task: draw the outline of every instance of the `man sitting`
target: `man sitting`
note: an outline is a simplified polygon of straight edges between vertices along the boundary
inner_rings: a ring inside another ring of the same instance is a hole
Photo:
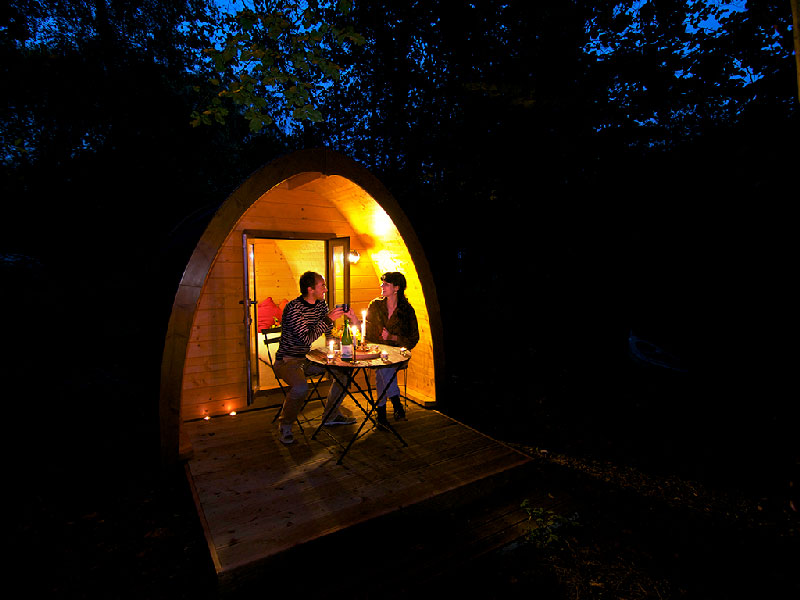
[[[308,393],[307,376],[324,373],[323,367],[309,362],[306,357],[312,343],[321,336],[331,332],[334,321],[345,314],[341,306],[330,311],[324,297],[328,289],[324,278],[317,273],[309,271],[301,276],[299,282],[301,295],[286,304],[281,321],[282,332],[274,366],[276,375],[287,383],[289,390],[284,401],[279,421],[279,436],[282,443],[293,444],[292,426]],[[339,425],[356,423],[356,419],[342,411],[341,401],[344,395],[342,386],[335,380],[331,386],[325,405],[324,415],[328,415],[324,425]],[[355,320],[352,308],[347,316]]]

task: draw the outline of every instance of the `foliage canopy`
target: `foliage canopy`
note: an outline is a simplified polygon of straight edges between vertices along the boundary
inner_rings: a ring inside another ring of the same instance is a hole
[[[214,74],[208,80],[214,91],[206,107],[192,113],[192,125],[224,123],[230,112],[230,102],[242,109],[251,131],[256,132],[277,121],[282,127],[291,127],[294,122],[320,122],[323,118],[316,99],[320,89],[340,79],[341,67],[332,59],[332,55],[364,41],[344,19],[350,10],[350,2],[346,0],[328,1],[279,1],[257,0],[250,6],[246,6],[235,12],[220,13],[216,22],[202,25],[196,30],[209,44],[204,50]]]

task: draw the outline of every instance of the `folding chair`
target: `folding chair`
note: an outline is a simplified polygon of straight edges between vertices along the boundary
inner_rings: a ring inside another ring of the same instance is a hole
[[[285,399],[288,394],[288,388],[282,381],[275,371],[274,360],[274,356],[269,347],[274,344],[279,344],[281,336],[282,327],[274,327],[267,329],[262,329],[261,332],[264,336],[264,343],[267,353],[267,361],[259,354],[259,360],[270,367],[282,393]],[[301,408],[300,413],[304,410],[309,401],[318,399],[324,404],[325,398],[321,394],[318,388],[325,376],[325,372],[317,376],[307,375],[307,381],[313,385]],[[283,406],[281,403],[272,421],[273,423],[277,421],[282,411]],[[298,417],[297,421],[302,432],[302,425]]]

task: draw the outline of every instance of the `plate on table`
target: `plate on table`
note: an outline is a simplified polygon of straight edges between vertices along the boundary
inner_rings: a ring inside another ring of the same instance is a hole
[[[356,349],[355,353],[357,360],[368,360],[380,357],[380,350],[376,347],[369,347],[365,350]]]

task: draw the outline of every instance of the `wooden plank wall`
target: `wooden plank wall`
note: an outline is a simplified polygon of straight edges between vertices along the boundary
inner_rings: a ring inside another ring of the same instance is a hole
[[[256,297],[260,302],[271,296],[276,304],[280,304],[282,300],[291,300],[299,295],[298,286],[298,279],[308,261],[307,255],[301,260],[295,259],[296,255],[313,253],[314,248],[308,246],[309,242],[290,240],[286,241],[296,243],[288,247],[283,241],[257,239],[253,241],[255,246],[256,286]],[[310,242],[316,245],[316,258],[324,267],[325,262],[324,241]]]
[[[421,401],[435,401],[435,383],[432,338],[429,318],[421,283],[414,264],[399,233],[384,210],[361,188],[341,176],[334,176],[311,183],[308,187],[325,185],[326,195],[343,215],[347,216],[353,228],[359,235],[351,239],[351,246],[359,251],[362,257],[358,264],[351,268],[351,302],[358,313],[368,305],[370,300],[380,295],[380,275],[389,270],[401,271],[405,276],[408,284],[406,295],[416,312],[420,331],[420,342],[414,350],[408,371],[409,392]]]
[[[393,256],[392,268],[404,272],[409,282],[407,296],[417,311],[422,341],[414,351],[408,374],[409,393],[422,400],[435,400],[432,344],[426,309],[419,280],[407,250],[395,229],[374,231],[375,211],[382,210],[363,190],[345,178],[335,176],[318,179],[300,188],[290,189],[286,182],[264,194],[241,218],[220,249],[203,288],[191,331],[184,370],[181,415],[186,420],[243,409],[246,405],[246,350],[243,308],[239,303],[243,296],[243,269],[242,234],[244,230],[267,230],[318,233],[334,233],[340,237],[350,237],[352,248],[361,252],[362,260],[351,268],[351,303],[358,314],[379,294],[379,277],[387,263],[374,258],[386,257],[386,250]],[[290,272],[274,270],[279,284],[258,299],[271,295],[276,302],[297,297],[297,280],[311,259],[305,252],[297,252],[297,264],[292,265],[296,250],[281,242],[276,245],[275,255],[283,254]],[[270,276],[257,274],[259,282],[265,282]]]

